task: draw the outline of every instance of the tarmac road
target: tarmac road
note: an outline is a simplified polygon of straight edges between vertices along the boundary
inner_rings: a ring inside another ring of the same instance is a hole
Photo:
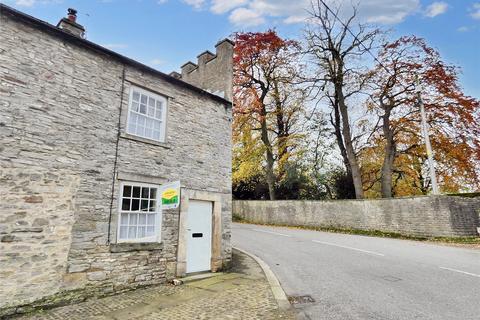
[[[403,240],[331,233],[276,227],[269,227],[245,224],[233,224],[232,238],[234,246],[257,255],[269,265],[278,278],[288,296],[311,295],[315,302],[295,305],[300,319],[379,319],[480,320],[480,250],[442,246],[428,243]]]

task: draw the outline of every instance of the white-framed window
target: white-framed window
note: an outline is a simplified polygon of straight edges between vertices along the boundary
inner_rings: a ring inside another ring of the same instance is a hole
[[[137,136],[161,142],[165,142],[166,115],[167,111],[167,99],[162,96],[134,86],[132,86],[130,90],[129,107],[127,119],[127,133]]]
[[[120,194],[119,213],[117,238],[118,242],[160,242],[161,218],[161,210],[159,186],[155,185],[137,183],[123,182],[120,186]]]

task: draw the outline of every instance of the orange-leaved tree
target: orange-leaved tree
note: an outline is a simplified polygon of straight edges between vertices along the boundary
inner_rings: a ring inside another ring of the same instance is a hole
[[[378,56],[378,63],[370,75],[373,79],[371,99],[367,107],[378,116],[378,125],[372,137],[372,145],[369,150],[364,150],[363,163],[370,168],[369,182],[372,187],[380,179],[381,197],[427,193],[430,181],[426,176],[427,155],[425,150],[421,127],[421,117],[419,109],[417,90],[419,90],[424,102],[427,115],[428,128],[434,151],[437,172],[443,192],[478,189],[480,156],[480,106],[479,101],[464,94],[458,83],[458,68],[444,62],[438,52],[429,46],[424,39],[413,36],[407,36],[386,44],[382,48]],[[416,77],[420,78],[421,88],[415,88]],[[381,156],[373,157],[373,153]]]
[[[268,188],[270,200],[276,199],[275,186],[278,179],[284,175],[286,166],[295,148],[298,137],[295,130],[303,108],[304,92],[296,85],[296,80],[299,75],[300,66],[297,59],[299,47],[296,41],[281,39],[273,29],[265,32],[235,33],[234,66],[234,171],[234,181],[239,173],[246,173],[255,171],[259,168],[263,168]],[[255,166],[260,150],[264,156],[262,163]]]

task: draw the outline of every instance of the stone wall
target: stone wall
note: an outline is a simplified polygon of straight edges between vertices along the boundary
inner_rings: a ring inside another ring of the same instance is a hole
[[[233,214],[254,223],[281,225],[320,227],[328,227],[365,230],[378,230],[416,236],[478,236],[477,229],[480,225],[479,217],[480,213],[480,200],[459,197],[445,196],[432,196],[428,197],[397,198],[393,199],[358,200],[314,201],[233,201]]]
[[[216,44],[216,54],[207,51],[199,55],[198,58],[197,64],[189,62],[182,66],[181,79],[187,82],[232,101],[233,71],[233,42],[227,39],[226,39]]]
[[[116,244],[117,206],[120,182],[124,180],[159,184],[180,179],[183,188],[219,194],[222,198],[222,256],[224,265],[231,260],[230,231],[231,215],[230,106],[183,86],[166,81],[152,72],[142,71],[115,58],[93,50],[18,20],[2,11],[0,17],[0,174],[0,283],[0,314],[14,311],[17,306],[42,300],[50,303],[49,297],[69,292],[82,292],[99,295],[167,281],[175,276],[179,213],[178,209],[164,211],[160,243],[145,245]],[[134,84],[168,97],[167,138],[166,143],[153,143],[125,134],[125,127],[129,89]]]

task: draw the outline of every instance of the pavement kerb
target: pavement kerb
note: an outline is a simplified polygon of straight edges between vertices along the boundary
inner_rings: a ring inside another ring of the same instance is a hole
[[[238,248],[239,247],[234,247],[234,249],[253,258],[260,266],[264,273],[271,288],[273,295],[276,300],[280,310],[285,311],[291,308],[291,304],[289,302],[286,294],[281,286],[279,281],[273,272],[270,268],[262,259],[255,255]]]

